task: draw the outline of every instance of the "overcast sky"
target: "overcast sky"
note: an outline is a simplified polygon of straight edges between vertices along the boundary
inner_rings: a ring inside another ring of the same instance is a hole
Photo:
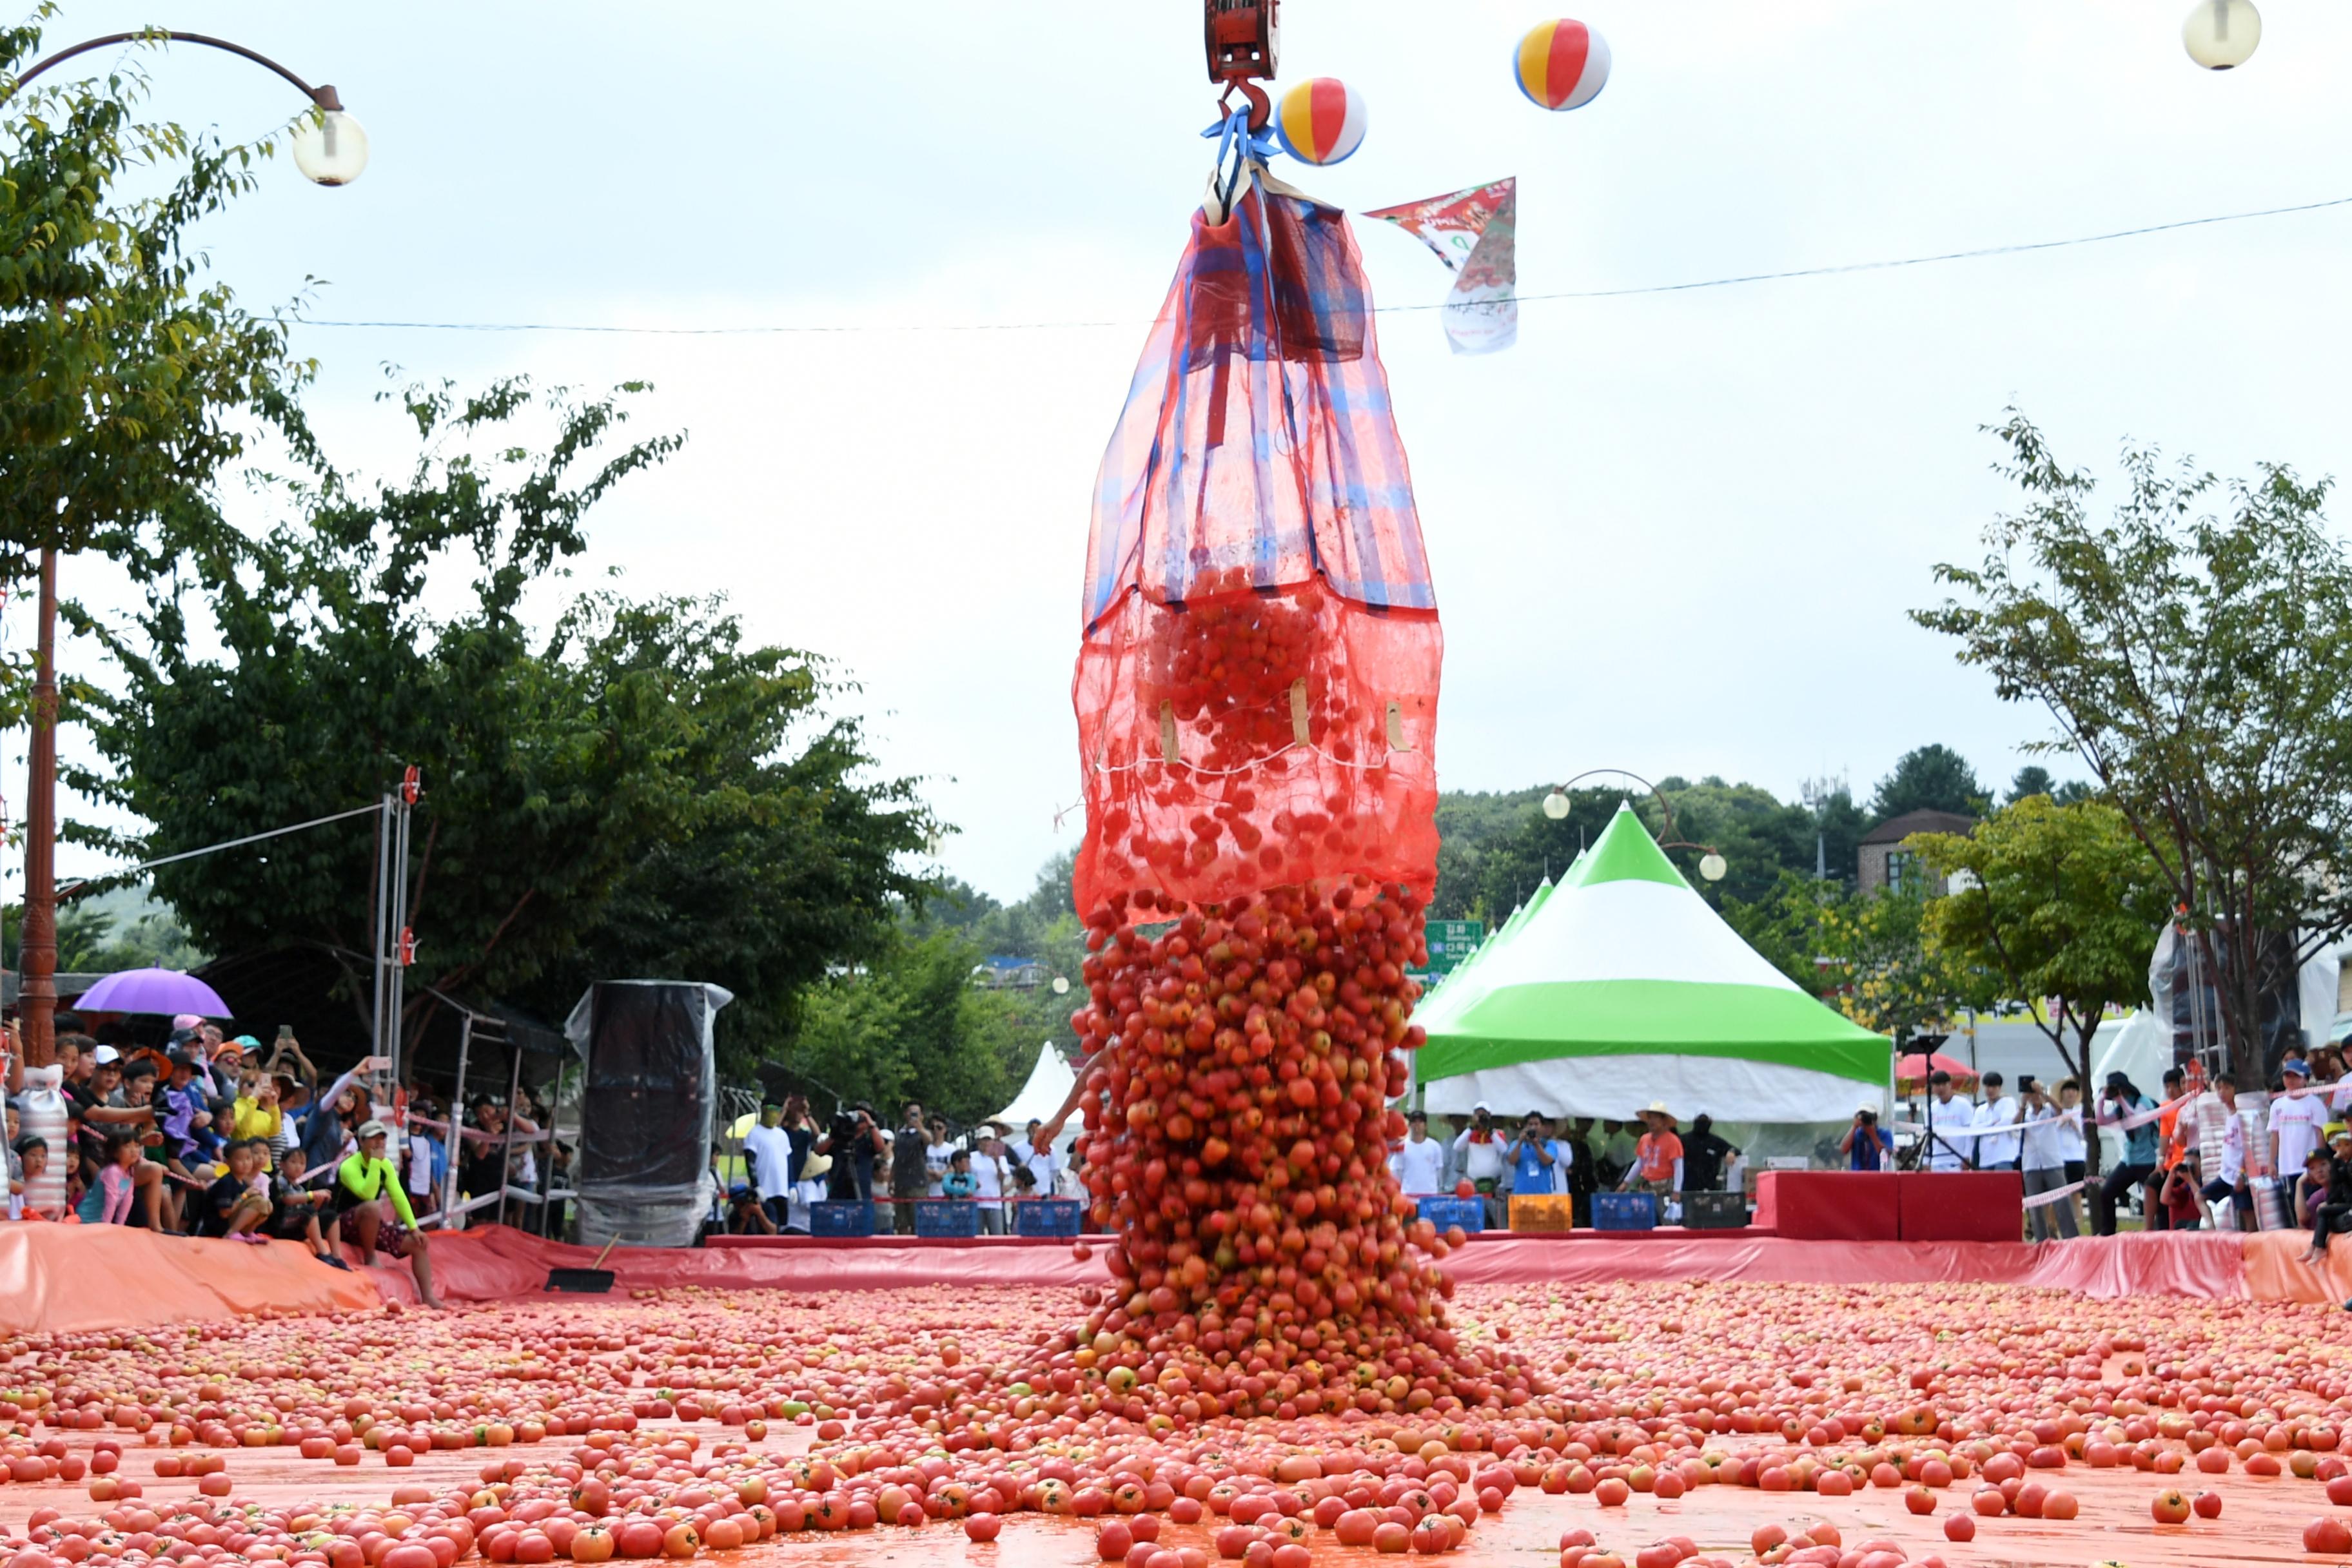
[[[309,187],[287,163],[207,233],[219,271],[251,302],[283,300],[319,278],[312,315],[338,320],[851,329],[702,338],[305,328],[297,342],[323,362],[315,414],[350,463],[401,461],[402,432],[370,401],[389,365],[470,386],[510,372],[589,388],[648,377],[638,428],[685,430],[686,450],[595,515],[590,573],[617,566],[632,593],[726,592],[758,637],[823,653],[857,683],[877,751],[962,830],[941,848],[946,868],[1008,899],[1077,833],[1078,775],[1068,698],[1090,480],[1208,170],[1198,0],[529,5],[268,6],[181,0],[166,21],[234,37],[340,89],[374,146],[365,178],[337,192]],[[2267,458],[2320,475],[2343,468],[2348,207],[2022,256],[1635,298],[1527,303],[1517,348],[1493,358],[1453,358],[1433,313],[1384,316],[1380,331],[1448,631],[1439,763],[1447,787],[1513,788],[1603,766],[1748,780],[1792,797],[1807,776],[1845,772],[1863,794],[1903,750],[1938,740],[2004,781],[2045,719],[2002,704],[1904,612],[1934,600],[1933,564],[1970,558],[2004,495],[1982,426],[2019,404],[2075,463],[2108,470],[2126,437],[2237,473]],[[1285,0],[1284,80],[1336,74],[1367,96],[1370,133],[1347,165],[1279,174],[1356,211],[1517,174],[1522,292],[1632,287],[2047,239],[2350,195],[2352,9],[2328,0],[2265,0],[2262,50],[2236,73],[2198,70],[2179,42],[2184,2],[1610,0],[1579,13],[1610,39],[1615,74],[1590,107],[1550,116],[1516,92],[1507,57],[1538,10],[1493,0]],[[245,63],[187,47],[150,62],[159,112],[245,138],[293,111],[299,98]],[[1358,224],[1379,301],[1433,305],[1448,278],[1409,236]],[[148,22],[152,7],[69,3],[55,42]],[[10,817],[22,809],[21,732],[7,744]],[[9,605],[6,642],[30,637],[27,606]],[[81,567],[78,588],[105,603],[103,571]]]

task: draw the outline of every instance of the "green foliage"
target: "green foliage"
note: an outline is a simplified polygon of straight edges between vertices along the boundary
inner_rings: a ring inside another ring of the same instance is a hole
[[[1843,980],[1843,974],[1824,970],[1819,961],[1824,955],[1822,925],[1825,909],[1843,902],[1847,896],[1839,885],[1783,868],[1766,895],[1750,900],[1727,900],[1721,910],[1725,921],[1748,944],[1801,988],[1816,995],[1827,995]]]
[[[2096,801],[2060,806],[2044,795],[2032,795],[1988,818],[1969,835],[1916,835],[1905,842],[1942,877],[1966,872],[1961,885],[1927,910],[1930,940],[1959,961],[2000,976],[2005,996],[2053,1002],[2053,1016],[2032,1015],[2079,1083],[2091,1086],[2091,1040],[2109,1005],[2146,1001],[2148,955],[2168,913],[2168,892],[2158,868],[2120,812]]]
[[[152,907],[125,914],[96,900],[69,902],[61,907],[57,922],[58,972],[67,973],[108,973],[128,969],[155,967],[186,970],[203,963],[208,956],[194,946],[174,916],[168,910]],[[5,928],[5,942],[0,942],[0,964],[14,969],[19,963],[22,905],[11,904],[0,909],[0,928]]]
[[[2004,804],[2012,805],[2031,796],[2052,795],[2057,785],[2049,770],[2037,764],[2029,764],[2017,771]]]
[[[1578,826],[1598,831],[1588,819],[1547,828],[1539,808],[1549,786],[1538,785],[1528,789],[1496,793],[1450,791],[1441,793],[1435,815],[1440,839],[1436,884],[1430,916],[1441,919],[1484,919],[1493,925],[1507,917],[1515,900],[1508,892],[1509,885],[1521,882],[1529,892],[1543,875],[1540,856],[1557,849],[1563,836],[1572,860]],[[1539,861],[1535,878],[1524,873],[1525,848],[1517,842],[1530,828],[1545,841],[1536,849]],[[1509,865],[1493,868],[1493,882],[1503,885],[1505,901],[1498,900],[1489,879],[1488,853],[1500,847],[1512,858]]]
[[[1030,895],[1006,906],[959,881],[951,881],[908,916],[908,930],[918,937],[950,931],[965,938],[974,952],[973,963],[993,954],[1024,958],[1045,966],[1045,984],[998,992],[997,998],[1024,1032],[1033,1061],[1036,1043],[1048,1040],[1074,1056],[1079,1042],[1068,1021],[1072,1011],[1083,1003],[1084,931],[1070,899],[1076,848],[1054,856],[1041,868]],[[1068,982],[1069,990],[1056,994],[1051,987],[1055,977]]]
[[[1720,884],[1698,877],[1699,848],[1667,851],[1695,889],[1720,908],[1769,899],[1782,873],[1811,878],[1818,854],[1834,885],[1851,881],[1864,820],[1847,792],[1841,788],[1822,796],[1817,809],[1780,801],[1765,789],[1710,776],[1696,784],[1674,776],[1659,781],[1675,811],[1672,835],[1654,796],[1637,787],[1588,787],[1570,791],[1569,816],[1555,821],[1541,812],[1547,787],[1496,794],[1448,793],[1441,796],[1437,815],[1441,841],[1437,889],[1429,915],[1435,919],[1476,918],[1497,925],[1549,876],[1557,881],[1586,845],[1596,839],[1622,803],[1630,801],[1654,837],[1713,846],[1723,852],[1729,870]]]
[[[2124,493],[2103,523],[2086,515],[2095,481],[2060,464],[2032,424],[2013,413],[1999,431],[2024,504],[1988,530],[1983,564],[1937,568],[1958,595],[1913,618],[1958,640],[1960,661],[1989,669],[2003,700],[2041,702],[2055,719],[2055,735],[2036,749],[2079,755],[2148,852],[2217,976],[2231,1068],[2251,1082],[2268,1076],[2262,1026],[2268,997],[2289,994],[2301,960],[2352,926],[2352,879],[2342,875],[2344,846],[2352,840],[2352,572],[2323,513],[2329,485],[2305,482],[2285,466],[2263,465],[2255,479],[2227,483],[2185,466],[2167,471],[2153,450],[2126,451]]]
[[[898,864],[934,831],[908,781],[874,782],[857,725],[823,713],[832,689],[821,660],[786,648],[751,647],[716,601],[577,599],[547,634],[533,634],[520,613],[527,588],[584,545],[583,516],[616,483],[676,449],[672,437],[611,447],[626,414],[619,396],[579,404],[511,380],[472,400],[413,388],[399,398],[425,449],[404,480],[363,488],[326,468],[284,490],[296,514],[257,536],[156,562],[133,628],[94,627],[131,677],[123,693],[89,698],[89,723],[114,773],[75,775],[75,785],[154,825],[144,834],[69,833],[139,859],[161,856],[367,804],[415,763],[426,789],[414,831],[410,915],[420,942],[415,980],[562,1016],[589,980],[653,973],[717,982],[738,994],[718,1026],[730,1066],[782,1045],[799,989],[879,944],[898,905],[927,890]],[[155,887],[215,953],[309,942],[355,953],[369,945],[373,825],[365,816],[240,852],[157,868]],[[529,420],[552,431],[537,447],[517,426]],[[470,591],[452,595],[453,574],[470,569]]]
[[[1727,904],[1723,916],[1741,938],[1792,981],[1864,1026],[1889,1035],[1938,1032],[1965,1008],[1990,1009],[2000,991],[1993,974],[1936,940],[1932,928],[1931,900],[1916,889],[1859,894],[1791,872],[1783,872],[1766,897]]]
[[[1870,807],[1874,821],[1882,822],[1910,812],[1930,810],[1979,817],[1990,807],[1990,795],[1980,785],[1971,766],[1957,752],[1940,744],[1927,744],[1901,756],[1892,773],[1878,784]]]
[[[39,551],[138,552],[141,531],[154,531],[166,548],[216,531],[209,490],[217,475],[244,451],[249,413],[303,440],[291,394],[310,377],[310,363],[289,357],[283,321],[245,311],[225,286],[205,282],[205,258],[191,247],[194,226],[253,185],[253,159],[268,146],[228,148],[135,115],[144,79],[121,69],[95,81],[45,80],[9,98],[0,118],[0,586],[26,579]],[[18,71],[39,54],[47,6],[31,22],[0,30],[0,71]],[[19,721],[29,675],[22,657],[0,673],[0,724]],[[156,195],[125,198],[117,186],[166,169],[177,172]]]
[[[1953,1019],[1965,1009],[1990,1010],[2001,995],[1998,977],[1938,942],[1929,922],[1930,899],[1917,889],[1894,889],[1880,892],[1839,898],[1822,902],[1816,940],[1825,975],[1837,984],[1829,1000],[1853,1021],[1874,1031],[1900,1037],[1948,1031]]]
[[[1039,1038],[1027,1029],[1009,995],[975,986],[971,972],[982,951],[965,935],[946,928],[925,935],[901,934],[863,969],[830,978],[804,994],[794,1039],[776,1058],[784,1074],[806,1085],[820,1107],[827,1097],[868,1100],[890,1121],[905,1099],[915,1099],[962,1123],[994,1112],[1016,1094],[1034,1060]]]

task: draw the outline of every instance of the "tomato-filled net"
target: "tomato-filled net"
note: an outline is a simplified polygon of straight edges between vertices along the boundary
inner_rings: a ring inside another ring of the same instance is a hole
[[[1073,891],[1087,930],[1087,1002],[1073,1021],[1092,1064],[1085,1167],[1095,1222],[1110,1237],[1116,1289],[1057,1352],[1133,1407],[1189,1416],[1402,1411],[1523,1402],[1528,1383],[1508,1359],[1457,1342],[1444,1305],[1452,1285],[1433,1265],[1448,1247],[1400,1193],[1386,1162],[1419,1033],[1410,1021],[1436,855],[1433,740],[1443,641],[1408,473],[1374,341],[1370,300],[1344,216],[1258,178],[1222,225],[1199,216],[1106,457],[1095,497],[1082,645],[1074,688],[1088,816]]]

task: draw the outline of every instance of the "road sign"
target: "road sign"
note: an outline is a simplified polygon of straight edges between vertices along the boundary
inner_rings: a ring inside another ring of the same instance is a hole
[[[1427,972],[1433,975],[1442,975],[1459,966],[1485,939],[1486,932],[1484,921],[1465,920],[1433,920],[1426,922],[1425,935],[1428,956]]]

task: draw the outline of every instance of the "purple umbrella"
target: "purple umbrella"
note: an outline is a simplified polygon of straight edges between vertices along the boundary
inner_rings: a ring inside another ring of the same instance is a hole
[[[108,974],[76,999],[77,1008],[86,1011],[173,1016],[184,1013],[222,1018],[230,1016],[229,1008],[211,987],[188,973],[160,968],[142,968]]]

